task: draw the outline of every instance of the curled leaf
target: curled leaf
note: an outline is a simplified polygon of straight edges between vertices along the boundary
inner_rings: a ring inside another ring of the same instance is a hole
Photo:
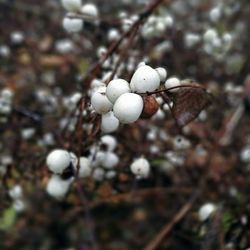
[[[186,125],[197,117],[201,111],[207,107],[211,104],[211,97],[207,92],[207,91],[198,85],[197,84],[193,84],[191,85],[186,87],[182,87],[174,94],[173,99],[173,104],[172,113],[176,121],[178,126],[182,127]]]

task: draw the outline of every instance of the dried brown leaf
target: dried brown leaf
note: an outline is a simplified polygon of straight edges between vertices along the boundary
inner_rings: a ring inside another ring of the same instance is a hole
[[[197,117],[201,111],[211,104],[211,99],[210,95],[206,92],[206,90],[201,87],[196,86],[198,85],[193,85],[193,88],[192,86],[183,88],[180,88],[173,98],[173,104],[172,113],[176,121],[178,126],[182,127],[186,125]]]

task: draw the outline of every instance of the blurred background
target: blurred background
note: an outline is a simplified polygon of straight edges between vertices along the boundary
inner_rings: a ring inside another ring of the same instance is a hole
[[[250,118],[250,54],[249,41],[250,5],[248,0],[232,1],[203,1],[199,0],[181,1],[163,1],[140,27],[116,75],[129,81],[138,64],[143,61],[153,67],[165,67],[169,77],[174,76],[180,79],[193,79],[206,88],[214,97],[212,105],[181,130],[177,129],[168,107],[160,98],[161,110],[149,120],[140,120],[134,124],[123,126],[111,136],[116,142],[115,153],[119,158],[119,163],[112,172],[106,170],[101,175],[93,174],[87,178],[75,181],[64,199],[58,201],[45,192],[51,175],[46,166],[46,156],[53,148],[64,148],[78,155],[89,156],[97,143],[99,151],[107,151],[108,145],[98,127],[101,120],[90,111],[89,98],[95,85],[106,81],[116,66],[117,59],[123,52],[123,44],[110,56],[90,82],[85,80],[90,68],[118,39],[133,23],[150,2],[146,0],[91,1],[99,13],[91,20],[84,20],[82,31],[75,33],[66,32],[62,23],[67,14],[59,0],[0,0],[0,188],[0,249],[27,250],[50,250],[89,249],[112,250],[169,249],[173,250],[250,249],[249,213],[250,209],[249,193],[250,189]],[[129,167],[133,159],[142,156],[147,157],[151,166],[150,178],[137,180],[131,173]],[[188,208],[178,222],[174,222],[169,232],[157,242],[157,238],[178,214],[182,208]],[[85,100],[86,117],[79,123],[79,93]],[[209,205],[209,209],[204,211],[204,206]]]

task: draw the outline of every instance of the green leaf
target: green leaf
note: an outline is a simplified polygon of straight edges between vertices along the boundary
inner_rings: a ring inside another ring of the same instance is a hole
[[[11,207],[9,208],[8,208],[4,210],[1,218],[0,219],[0,230],[4,230],[5,231],[12,227],[14,224],[16,220],[16,211]]]

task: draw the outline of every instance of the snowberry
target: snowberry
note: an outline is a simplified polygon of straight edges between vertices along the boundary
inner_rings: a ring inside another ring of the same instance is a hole
[[[63,27],[67,32],[72,33],[81,31],[83,27],[83,20],[77,18],[73,18],[65,17],[63,20]]]
[[[10,100],[13,96],[13,91],[11,89],[7,88],[6,88],[2,90],[1,93],[1,97],[5,100]]]
[[[159,75],[156,70],[149,66],[145,65],[138,68],[137,69],[133,75],[130,83],[132,87],[131,88],[136,92],[142,93],[151,92],[159,88],[160,84],[160,79]]]
[[[167,27],[172,27],[174,23],[174,20],[172,16],[168,15],[169,16],[166,16],[165,20],[164,20]]]
[[[110,102],[105,93],[106,93],[106,87],[99,87],[94,93],[91,98],[91,102],[92,106],[97,113],[99,114],[103,114],[108,112],[112,110],[113,104]]]
[[[18,200],[14,200],[13,205],[13,209],[18,213],[23,212],[25,210],[26,206],[25,202],[22,200],[16,199]]]
[[[119,38],[120,34],[118,30],[114,28],[113,28],[109,30],[108,35],[108,40],[111,41],[115,41]]]
[[[130,91],[129,83],[126,81],[122,79],[115,79],[111,81],[110,81],[108,85],[107,84],[106,94],[110,102],[114,103],[117,99],[120,96],[125,93],[129,93]]]
[[[210,20],[213,22],[215,22],[219,20],[221,16],[221,8],[218,6],[217,6],[211,10],[209,14]]]
[[[199,217],[200,220],[203,221],[207,220],[213,213],[216,209],[216,206],[214,204],[210,203],[207,203],[205,204],[200,208],[198,213]]]
[[[95,5],[91,3],[86,3],[88,4],[84,4],[81,9],[81,13],[85,15],[96,17],[99,15],[98,9],[97,9],[96,5]]]
[[[46,190],[49,195],[55,198],[60,200],[60,199],[64,198],[68,191],[71,183],[72,181],[72,179],[66,180],[61,179],[60,176],[56,175],[52,175],[47,184]]]
[[[137,68],[142,67],[140,66],[145,66],[147,64],[144,62],[140,62],[137,66]]]
[[[61,0],[62,6],[68,11],[70,11],[75,12],[80,10],[82,4],[81,0]]]
[[[24,40],[24,35],[23,33],[19,31],[14,31],[16,32],[12,32],[11,35],[11,42],[14,44],[21,44]]]
[[[110,133],[116,131],[118,129],[119,125],[119,121],[114,115],[112,111],[111,111],[107,113],[102,115],[101,124],[101,128],[102,132],[106,133]]]
[[[212,43],[218,36],[217,31],[214,29],[211,28],[209,29],[204,33],[203,37],[204,41],[208,43]]]
[[[106,172],[105,177],[107,179],[112,179],[117,175],[116,171],[110,170]]]
[[[91,162],[91,166],[95,167],[101,165],[102,165],[102,164],[104,160],[106,155],[105,152],[101,151],[95,151],[93,148],[93,152],[92,150],[90,157],[89,155],[89,158]]]
[[[113,169],[119,162],[119,158],[115,153],[111,152],[106,152],[105,157],[102,163],[102,166],[107,169]]]
[[[181,83],[179,79],[175,77],[170,77],[172,78],[167,79],[165,83],[165,85],[164,83],[166,89],[179,86]],[[174,92],[175,91],[179,89],[174,89],[172,91]]]
[[[79,176],[80,178],[84,178],[90,176],[91,172],[91,163],[89,159],[85,157],[80,157],[79,168]]]
[[[186,33],[184,38],[185,44],[188,48],[189,48],[197,44],[200,40],[200,35],[193,33]]]
[[[163,110],[159,108],[157,112],[153,115],[152,119],[159,120],[161,120],[165,118],[165,114]]]
[[[8,58],[10,56],[11,52],[10,48],[8,46],[4,45],[0,45],[0,56],[6,58]]]
[[[240,153],[240,158],[242,162],[249,163],[250,161],[250,146],[247,146],[243,148]]]
[[[143,108],[143,101],[142,97],[136,94],[132,93],[125,93],[120,96],[116,101],[113,108],[114,115],[118,118],[120,122],[126,124],[135,122],[140,116],[142,112]]]
[[[116,148],[117,144],[116,138],[110,135],[104,135],[106,136],[102,136],[101,139],[101,143],[105,145],[106,147],[107,145],[107,149],[108,151],[112,151]]]
[[[21,137],[25,140],[31,139],[35,133],[36,132],[34,128],[24,128],[26,129],[22,129],[21,132]]]
[[[102,181],[104,179],[105,171],[101,168],[95,168],[92,175],[93,179],[97,181]]]
[[[139,177],[143,177],[144,178],[148,177],[148,176],[150,172],[150,165],[148,161],[143,157],[141,157],[137,159],[133,161],[133,162],[130,166],[131,172],[135,175]]]
[[[10,189],[9,191],[9,195],[12,199],[16,200],[14,199],[20,199],[22,196],[22,187],[20,185],[16,185]]]
[[[173,141],[174,149],[177,150],[184,150],[189,148],[190,147],[190,143],[189,140],[188,140],[181,136],[176,136]]]
[[[127,19],[123,19],[122,22],[122,28],[123,32],[124,32],[128,31],[133,24],[133,20],[126,18]]]
[[[165,81],[167,76],[167,72],[166,69],[162,68],[163,67],[159,67],[155,69],[157,72],[160,78],[160,81],[163,82]]]
[[[107,52],[107,48],[103,46],[99,47],[97,50],[97,54],[98,58],[100,58],[104,56]]]
[[[62,39],[58,41],[56,41],[55,46],[56,51],[57,51],[62,54],[68,53],[74,51],[74,45],[72,41],[68,39]]]
[[[57,149],[53,151],[47,156],[46,162],[48,167],[53,173],[58,174],[62,174],[64,170],[65,169],[70,165],[71,161],[71,157],[68,151],[60,149]]]
[[[70,98],[70,102],[74,104],[77,104],[80,100],[82,98],[82,94],[78,92],[75,92]]]

